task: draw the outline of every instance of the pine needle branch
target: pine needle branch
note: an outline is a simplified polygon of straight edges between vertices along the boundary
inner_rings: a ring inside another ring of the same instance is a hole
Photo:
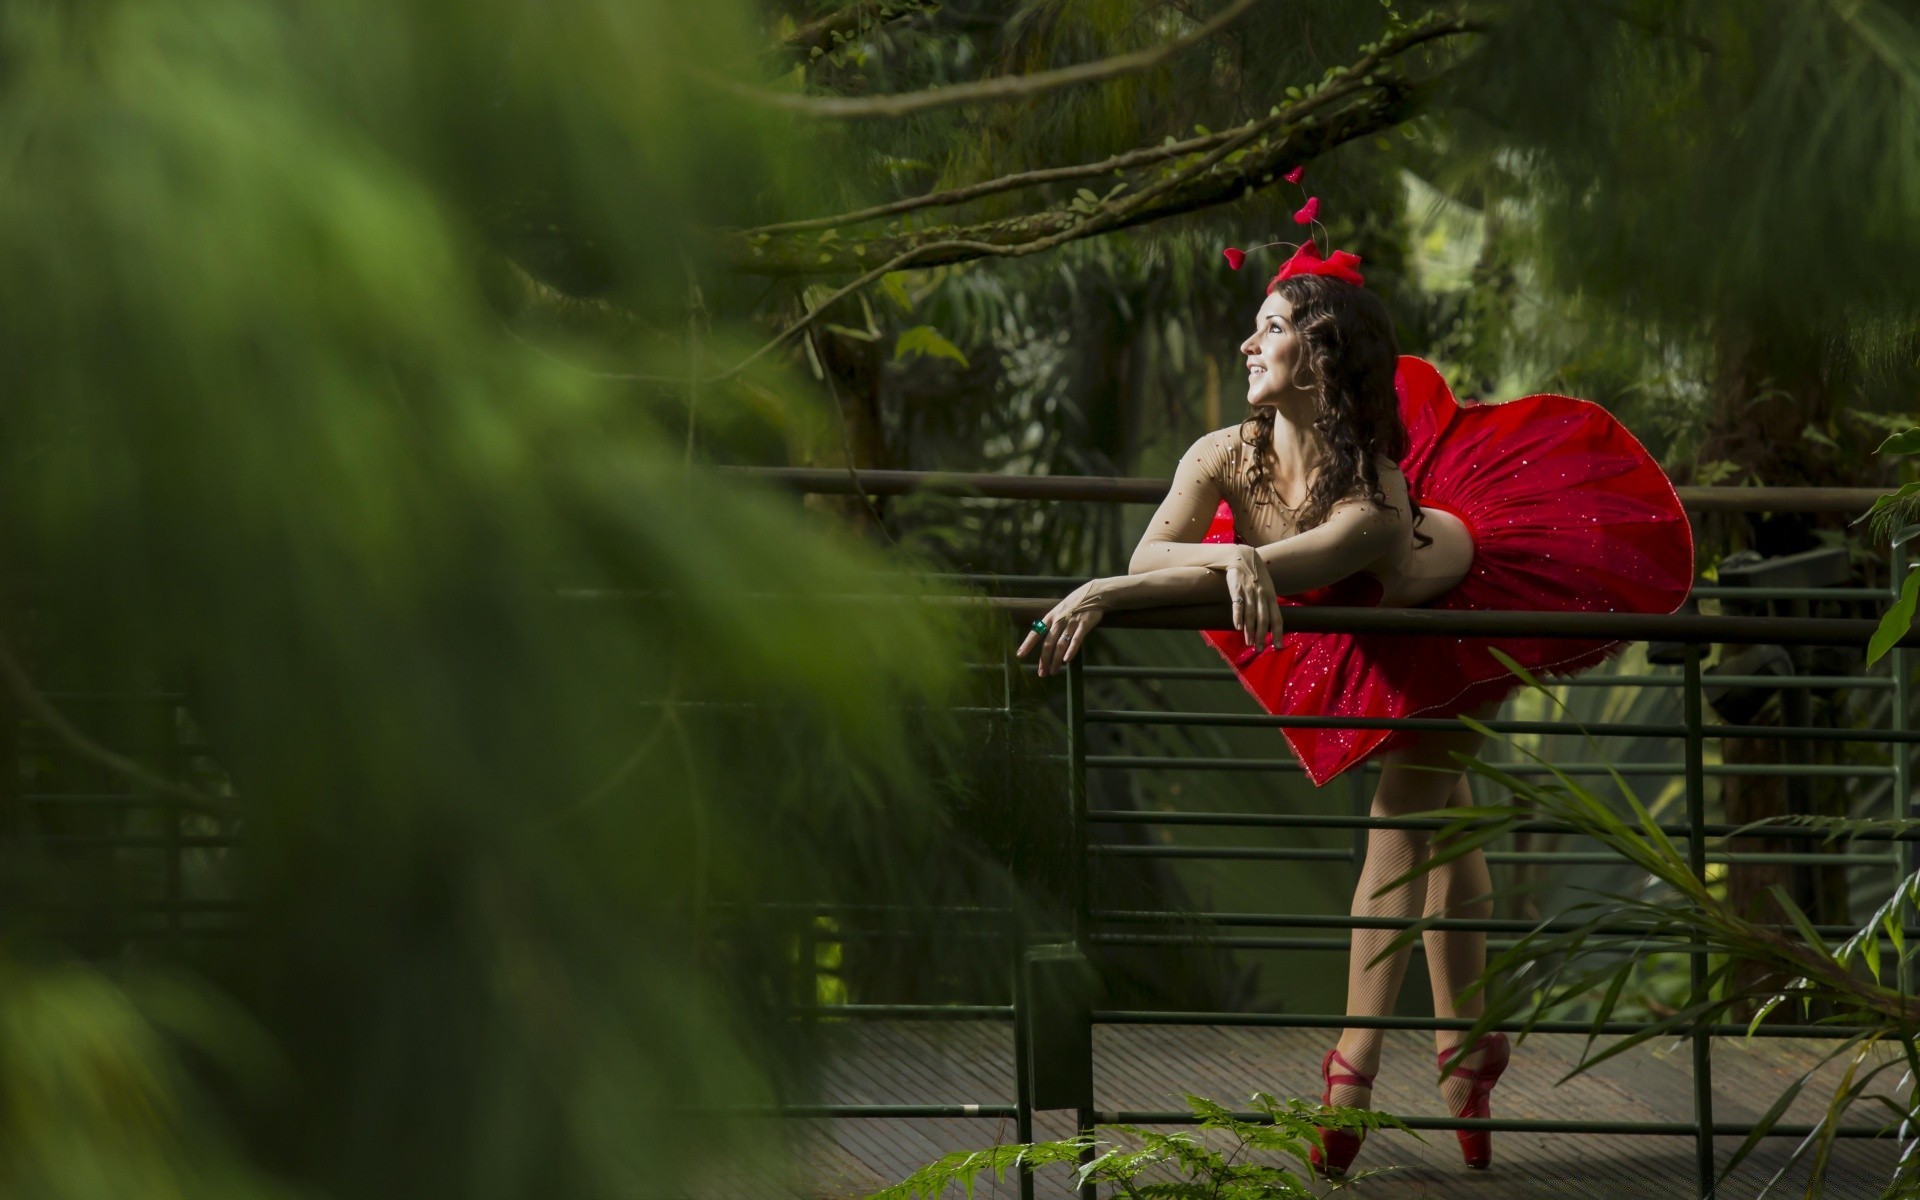
[[[995,77],[964,84],[878,97],[833,97],[771,91],[702,71],[688,70],[688,76],[710,89],[760,105],[815,118],[853,120],[892,118],[949,106],[1024,98],[1065,87],[1105,81],[1152,69],[1204,41],[1252,8],[1260,0],[1235,0],[1226,9],[1189,34],[1158,47],[1053,70]]]
[[[779,260],[780,250],[767,251],[766,240],[778,235],[837,228],[928,208],[949,207],[989,196],[1044,185],[1132,171],[1209,152],[1250,132],[1267,133],[1302,123],[1319,110],[1352,96],[1371,82],[1367,77],[1403,53],[1435,40],[1488,30],[1485,24],[1464,18],[1428,23],[1386,41],[1334,75],[1327,87],[1242,126],[1176,142],[1136,148],[1095,162],[1017,172],[987,180],[831,216],[765,225],[736,232],[750,243],[737,265],[742,271],[770,273],[768,259]],[[823,249],[844,261],[858,242],[839,247],[814,244],[801,248],[808,258],[792,265],[795,271],[826,274],[836,267],[816,261]],[[1329,142],[1317,152],[1377,130],[1375,126]],[[1248,181],[1243,180],[1224,197],[1236,198]],[[1030,220],[1048,215],[1043,213],[1013,220]],[[923,231],[921,236],[930,236],[939,231]],[[1273,182],[1270,177],[1253,186]]]

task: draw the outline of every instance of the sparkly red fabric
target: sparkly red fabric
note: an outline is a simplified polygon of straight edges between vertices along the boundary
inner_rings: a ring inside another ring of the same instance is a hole
[[[1411,448],[1400,465],[1416,503],[1458,515],[1472,535],[1476,554],[1466,579],[1425,607],[1437,609],[1670,613],[1685,600],[1694,577],[1691,529],[1671,483],[1638,441],[1603,408],[1586,401],[1549,393],[1492,405],[1458,405],[1435,368],[1409,355],[1399,360],[1396,386]],[[1370,717],[1454,716],[1510,694],[1520,683],[1487,650],[1495,646],[1534,673],[1564,674],[1596,665],[1625,643],[1518,637],[1480,638],[1286,633],[1276,648],[1257,652],[1234,631],[1207,631],[1202,635],[1234,666],[1246,690],[1271,714]],[[1289,728],[1284,735],[1316,786],[1406,739],[1405,732]],[[1325,588],[1280,600],[1282,604],[1378,605],[1379,581],[1362,572]],[[1205,541],[1234,541],[1232,516],[1222,503]]]

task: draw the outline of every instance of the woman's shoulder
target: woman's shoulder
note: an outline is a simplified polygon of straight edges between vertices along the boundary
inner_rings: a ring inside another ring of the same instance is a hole
[[[1217,448],[1234,448],[1244,444],[1241,424],[1217,429],[1200,435],[1193,445],[1196,450],[1202,447]]]
[[[1201,435],[1188,449],[1182,459],[1192,462],[1211,475],[1238,463],[1244,444],[1238,425],[1215,430]]]

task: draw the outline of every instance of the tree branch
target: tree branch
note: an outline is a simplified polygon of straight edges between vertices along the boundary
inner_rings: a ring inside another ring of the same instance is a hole
[[[746,236],[781,234],[840,227],[925,208],[953,206],[986,196],[1045,184],[1097,177],[1130,170],[1206,151],[1235,135],[1239,131],[1225,131],[1174,143],[1134,149],[1098,162],[1020,172],[943,191],[926,194],[837,215],[759,226],[741,231]]]
[[[0,678],[22,714],[36,721],[77,755],[159,795],[164,795],[202,812],[229,818],[241,815],[236,805],[166,776],[91,739],[68,720],[34,685],[4,637],[0,635]]]
[[[702,85],[736,98],[809,117],[854,120],[897,117],[947,106],[1022,98],[1065,87],[1108,80],[1155,67],[1203,41],[1253,7],[1259,0],[1233,0],[1229,7],[1190,34],[1159,47],[1064,68],[1027,74],[994,77],[965,84],[886,96],[851,98],[774,92],[703,71],[689,69],[687,75]]]
[[[896,264],[922,268],[986,257],[1021,256],[1073,239],[1110,232],[1229,202],[1274,182],[1293,166],[1318,156],[1339,145],[1396,125],[1412,114],[1415,89],[1397,80],[1376,79],[1374,83],[1351,91],[1368,93],[1364,99],[1323,118],[1311,115],[1297,124],[1274,131],[1266,120],[1243,127],[1195,163],[1133,195],[1118,193],[1091,205],[1083,199],[1067,206],[969,226],[949,226],[851,241],[793,238],[772,242],[753,237],[731,255],[731,267],[745,273],[787,276],[844,273],[880,257]]]
[[[1382,69],[1388,60],[1419,44],[1462,33],[1483,31],[1484,26],[1465,18],[1429,23],[1378,44],[1303,100],[1222,135],[1210,135],[1213,148],[1199,159],[1127,196],[1114,191],[1104,199],[969,227],[933,229],[841,244],[833,230],[803,245],[782,245],[769,252],[769,234],[722,233],[736,242],[730,266],[746,274],[795,275],[860,272],[747,357],[700,383],[724,382],[795,337],[839,301],[889,273],[988,257],[1018,257],[1044,252],[1072,240],[1113,231],[1230,201],[1271,183],[1292,166],[1340,144],[1401,123],[1416,110],[1418,98],[1433,82],[1412,83]],[[686,378],[634,374],[609,377],[668,386],[686,386]],[[1324,117],[1319,110],[1358,96],[1361,101]],[[886,260],[861,272],[878,251]],[[1255,145],[1266,134],[1280,134]]]
[[[804,60],[819,54],[829,53],[867,29],[919,14],[935,6],[931,0],[857,0],[857,2],[829,13],[796,29],[780,42],[779,51],[790,58]]]
[[[1241,128],[1191,138],[1180,142],[1138,148],[1095,162],[1027,171],[832,216],[777,223],[745,229],[740,234],[749,238],[841,227],[926,208],[952,206],[988,196],[1046,184],[1098,177],[1132,170],[1207,151],[1240,134]],[[1426,25],[1383,45],[1342,72],[1348,78],[1361,75],[1411,48],[1436,39],[1468,32],[1485,32],[1482,25],[1462,20]],[[1269,128],[1298,121],[1338,97],[1324,91],[1287,106],[1263,120]]]

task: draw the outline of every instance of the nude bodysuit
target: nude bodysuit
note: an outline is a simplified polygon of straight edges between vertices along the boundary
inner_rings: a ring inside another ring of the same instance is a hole
[[[1465,526],[1449,512],[1423,507],[1418,530],[1432,542],[1422,545],[1404,525],[1398,539],[1370,564],[1338,581],[1288,597],[1294,603],[1357,606],[1415,606],[1429,602],[1459,582],[1472,563],[1472,539]],[[1295,512],[1270,500],[1257,502],[1247,479],[1247,465],[1254,448],[1243,441],[1238,426],[1213,432],[1195,443],[1176,480],[1169,528],[1154,530],[1158,536],[1179,541],[1200,541],[1212,530],[1217,535],[1223,531],[1215,525],[1218,506],[1203,489],[1187,489],[1183,480],[1197,477],[1206,481],[1231,513],[1234,540],[1260,547],[1296,534]],[[1410,511],[1405,483],[1396,469],[1381,471],[1381,488],[1388,501],[1404,513]]]

